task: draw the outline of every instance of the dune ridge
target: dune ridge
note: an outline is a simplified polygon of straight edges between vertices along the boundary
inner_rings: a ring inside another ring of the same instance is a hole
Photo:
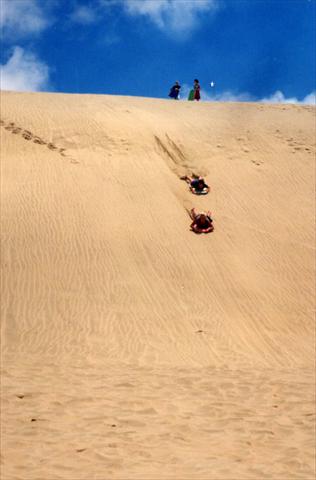
[[[1,92],[1,188],[2,448],[2,479],[159,479],[313,479],[315,474],[315,349],[314,311],[315,209],[315,107],[296,105],[193,103],[129,97]],[[212,210],[215,232],[200,237],[189,230],[189,208]],[[205,176],[212,190],[207,197],[194,197],[179,177],[194,172]]]

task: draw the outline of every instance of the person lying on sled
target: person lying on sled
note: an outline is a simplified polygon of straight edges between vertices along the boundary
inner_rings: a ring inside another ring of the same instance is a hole
[[[193,177],[184,176],[180,178],[184,180],[190,185],[190,189],[193,193],[197,194],[201,194],[204,193],[204,194],[208,193],[210,189],[208,185],[207,185],[202,177],[193,175]]]
[[[195,209],[194,208],[190,211],[190,215],[193,221],[191,225],[190,226],[192,230],[196,233],[208,233],[213,231],[214,230],[213,221],[211,217],[211,212],[206,212],[196,213]]]

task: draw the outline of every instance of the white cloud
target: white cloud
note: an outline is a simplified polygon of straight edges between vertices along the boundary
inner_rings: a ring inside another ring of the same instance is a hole
[[[273,94],[260,100],[256,100],[254,96],[246,92],[238,93],[234,93],[228,90],[223,92],[216,93],[216,90],[210,87],[209,91],[204,88],[201,89],[201,101],[234,102],[253,102],[270,103],[293,104],[303,104],[316,105],[316,91],[312,92],[304,97],[302,100],[298,100],[296,97],[292,97],[286,98],[282,91],[278,90]],[[184,84],[181,89],[181,100],[187,100],[191,88],[188,84]]]
[[[48,86],[49,71],[48,66],[39,60],[34,54],[26,52],[20,47],[16,46],[13,50],[13,53],[6,64],[0,66],[0,89],[3,90],[28,91],[41,91]]]
[[[295,104],[315,104],[316,92],[312,92],[306,96],[305,96],[303,100],[298,100],[298,98],[294,97],[292,97],[286,98],[282,91],[278,90],[275,93],[268,97],[266,97],[260,100],[260,102],[265,103],[274,103]]]
[[[164,17],[167,13],[171,13],[170,10],[173,9],[174,11],[174,1],[170,4],[168,0],[157,0],[153,1],[149,0],[145,0],[141,2],[133,0],[125,0],[124,5],[126,12],[134,16],[138,15],[147,16],[160,28],[164,27]]]
[[[224,102],[253,102],[255,101],[263,103],[270,103],[293,104],[315,104],[316,92],[313,92],[307,95],[302,101],[295,97],[286,97],[282,91],[278,90],[268,97],[264,97],[263,99],[257,100],[250,94],[246,92],[235,94],[229,91],[227,91],[217,94],[210,98],[205,98],[207,99]]]
[[[38,0],[0,0],[0,25],[3,38],[14,39],[25,36],[37,34],[44,30],[50,23],[47,14],[41,6]]]
[[[286,98],[282,91],[278,90],[275,93],[268,97],[264,97],[264,98],[260,100],[260,102],[265,103],[299,103],[299,101],[296,97],[292,97]]]
[[[303,104],[316,105],[316,91],[315,91],[313,92],[312,92],[305,97],[302,102]]]
[[[73,21],[80,24],[86,25],[94,23],[98,20],[98,17],[96,11],[90,7],[83,5],[81,5],[76,8],[73,12],[70,17],[72,21]]]
[[[199,15],[215,9],[216,4],[214,0],[157,0],[153,1],[149,0],[144,0],[141,2],[137,0],[125,0],[125,8],[128,13],[132,15],[142,15],[147,17],[158,27],[165,30],[171,29],[174,32],[182,33],[191,30],[197,26]]]
[[[99,0],[104,7],[109,7],[117,5],[122,5],[127,15],[135,16],[142,16],[147,18],[155,24],[159,29],[173,33],[184,34],[188,33],[198,25],[199,17],[203,14],[214,11],[218,8],[219,4],[218,0]]]

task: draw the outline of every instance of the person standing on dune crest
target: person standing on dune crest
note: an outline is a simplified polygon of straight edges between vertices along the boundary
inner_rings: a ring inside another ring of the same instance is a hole
[[[174,99],[177,100],[179,99],[181,86],[177,80],[174,85],[171,88],[169,93],[169,97]]]

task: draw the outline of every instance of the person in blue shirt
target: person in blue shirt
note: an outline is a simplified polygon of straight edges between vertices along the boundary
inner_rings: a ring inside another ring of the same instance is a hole
[[[187,176],[187,175],[180,177],[181,180],[184,180],[189,184],[191,192],[197,194],[206,194],[210,191],[210,187],[207,185],[202,177],[193,174],[192,177]]]

